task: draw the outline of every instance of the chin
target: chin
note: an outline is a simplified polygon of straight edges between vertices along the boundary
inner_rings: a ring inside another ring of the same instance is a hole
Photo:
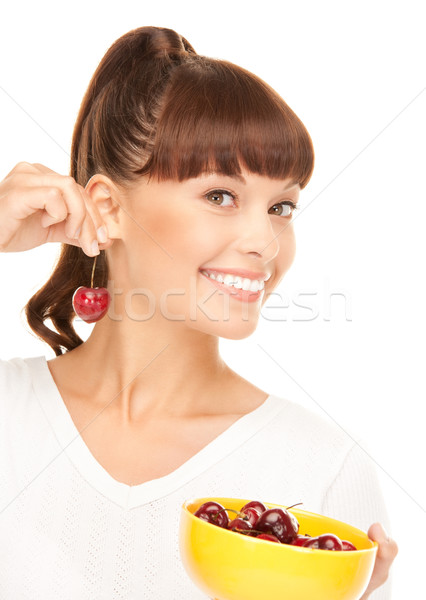
[[[238,321],[231,319],[227,321],[210,321],[206,324],[199,324],[198,329],[208,334],[226,339],[235,340],[241,340],[246,338],[253,334],[257,327],[258,321],[257,319],[251,319]],[[203,325],[207,325],[204,328]]]
[[[222,339],[236,340],[241,340],[245,339],[249,337],[253,334],[255,329],[252,330],[252,331],[244,333],[239,334],[229,335],[223,334],[225,335],[219,335],[219,337],[224,338]]]

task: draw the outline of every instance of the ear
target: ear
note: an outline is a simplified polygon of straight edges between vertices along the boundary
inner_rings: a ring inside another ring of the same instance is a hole
[[[120,220],[121,214],[121,205],[120,200],[122,193],[115,183],[106,176],[100,174],[96,174],[89,179],[86,185],[85,190],[91,198],[98,210],[108,229],[108,238],[115,239],[121,238]]]

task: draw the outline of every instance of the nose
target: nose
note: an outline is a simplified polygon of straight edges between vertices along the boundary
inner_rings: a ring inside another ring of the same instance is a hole
[[[284,234],[283,229],[287,226],[284,222],[282,226],[273,226],[270,214],[266,213],[259,214],[259,211],[254,210],[247,213],[239,224],[239,233],[237,236],[239,252],[252,255],[254,257],[261,258],[264,264],[274,259],[279,253],[281,242],[280,236]]]

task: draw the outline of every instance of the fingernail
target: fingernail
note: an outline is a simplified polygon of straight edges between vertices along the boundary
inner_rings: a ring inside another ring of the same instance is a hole
[[[92,242],[91,249],[91,254],[96,255],[100,254],[99,248],[97,240],[95,240]]]
[[[107,231],[105,226],[102,226],[97,229],[97,237],[100,243],[106,243],[108,238]]]
[[[73,239],[78,239],[79,236],[81,232],[81,227],[79,227],[75,233],[73,237]]]

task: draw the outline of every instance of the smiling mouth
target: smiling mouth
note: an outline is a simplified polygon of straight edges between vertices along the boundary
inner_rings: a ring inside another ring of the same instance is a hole
[[[211,284],[222,292],[224,292],[234,299],[240,301],[251,303],[258,301],[264,295],[264,281],[252,280],[247,280],[252,283],[243,283],[244,287],[250,286],[246,289],[236,286],[240,284],[235,279],[235,275],[227,274],[223,277],[224,281],[220,281],[221,277],[214,274],[213,278],[212,275],[203,270],[199,270],[200,274],[208,280]],[[249,289],[251,284],[254,289]],[[255,286],[260,289],[255,290]],[[232,282],[228,279],[231,278]],[[243,279],[239,277],[238,279]]]
[[[208,278],[226,286],[239,290],[254,292],[258,292],[263,290],[265,281],[262,279],[253,279],[242,277],[238,275],[227,273],[223,273],[210,271],[201,269],[200,272]]]

